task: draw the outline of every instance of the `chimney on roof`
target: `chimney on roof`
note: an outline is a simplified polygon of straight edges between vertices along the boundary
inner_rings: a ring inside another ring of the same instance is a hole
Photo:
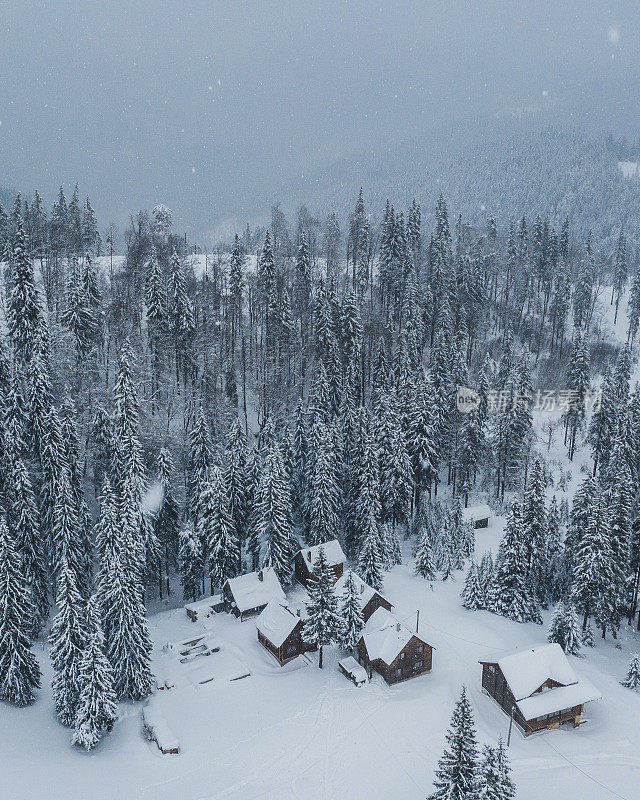
[[[401,631],[401,624],[399,621],[396,626],[397,633]]]
[[[263,570],[260,570],[258,573],[258,579],[259,581],[263,581],[264,579],[264,575]]]
[[[297,608],[296,611],[297,616],[300,617],[301,617],[301,612],[300,608]]]
[[[360,590],[361,595],[364,591],[364,583],[362,583],[360,589]]]
[[[308,550],[307,555],[307,559],[310,563],[312,559],[312,554],[311,550]]]

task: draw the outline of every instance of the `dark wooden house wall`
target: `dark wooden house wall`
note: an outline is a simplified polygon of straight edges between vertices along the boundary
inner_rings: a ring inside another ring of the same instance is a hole
[[[258,640],[271,652],[281,665],[283,665],[294,658],[312,649],[304,640],[302,635],[304,622],[300,621],[286,639],[280,647],[276,647],[273,643],[258,630]]]
[[[514,708],[514,720],[526,735],[538,731],[543,730],[560,723],[572,720],[575,725],[583,710],[582,705],[562,710],[539,719],[526,720],[517,707],[515,698],[508,685],[500,668],[497,664],[483,664],[482,687],[500,706],[506,715],[510,716]],[[537,693],[545,689],[549,689],[564,685],[549,678],[533,694]]]
[[[391,684],[412,678],[430,671],[432,667],[432,646],[414,636],[410,640],[394,661],[388,665],[380,659],[370,661],[363,639],[358,642],[357,650],[359,662],[365,667],[369,666],[381,675],[387,683]],[[423,652],[418,652],[421,647]]]
[[[391,612],[392,604],[376,592],[362,609],[363,618],[365,623],[380,606]]]

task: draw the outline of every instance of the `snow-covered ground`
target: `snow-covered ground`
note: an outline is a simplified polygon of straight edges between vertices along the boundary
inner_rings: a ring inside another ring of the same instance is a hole
[[[0,797],[10,799],[75,799],[198,800],[278,798],[423,798],[431,787],[434,768],[442,750],[452,708],[463,683],[468,686],[481,742],[494,743],[507,735],[508,719],[492,700],[481,693],[479,657],[544,643],[547,626],[521,625],[482,611],[465,611],[459,600],[463,572],[452,582],[430,584],[413,575],[409,563],[393,569],[386,577],[385,591],[408,626],[415,626],[416,611],[420,609],[420,633],[435,649],[432,673],[388,688],[379,676],[358,689],[337,670],[338,649],[329,650],[323,671],[318,669],[314,653],[283,668],[257,643],[254,620],[242,623],[225,613],[192,624],[181,608],[156,614],[149,619],[155,644],[153,667],[157,676],[175,682],[175,689],[157,694],[156,702],[180,744],[181,754],[162,756],[154,744],[141,738],[141,706],[122,704],[119,722],[93,753],[87,754],[69,745],[70,733],[56,721],[49,685],[51,672],[46,652],[39,653],[45,681],[37,703],[26,710],[3,706],[0,718],[3,768]],[[620,686],[631,652],[640,646],[640,636],[625,628],[620,636],[621,651],[610,641],[600,642],[582,658],[569,658],[575,670],[600,688],[604,698],[586,706],[586,724],[525,738],[515,729],[509,751],[520,800],[538,800],[546,786],[556,793],[598,800],[614,797],[635,798],[640,777],[640,696]],[[206,630],[220,651],[191,664],[180,664],[175,651],[164,651],[165,643],[180,641]],[[496,550],[505,520],[493,518],[488,529],[477,531],[477,551]],[[199,685],[191,672],[198,666],[214,676],[211,682]],[[289,593],[293,604],[304,602],[304,591],[298,587]],[[250,677],[230,680],[250,671]]]

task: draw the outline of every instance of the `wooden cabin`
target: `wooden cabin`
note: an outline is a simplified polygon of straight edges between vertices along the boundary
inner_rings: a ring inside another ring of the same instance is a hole
[[[602,697],[597,689],[588,681],[577,677],[560,645],[548,644],[529,650],[517,652],[500,658],[479,661],[482,665],[482,690],[495,700],[506,715],[512,716],[515,723],[526,736],[539,731],[558,728],[561,723],[571,722],[575,728],[580,724],[585,703]]]
[[[488,527],[488,521],[492,514],[490,507],[485,504],[482,505],[472,506],[462,509],[463,522],[468,523],[472,523],[475,529],[486,528]]]
[[[313,579],[314,564],[316,563],[321,547],[324,551],[325,557],[330,570],[334,576],[334,584],[343,574],[344,570],[345,556],[339,543],[336,539],[323,544],[304,548],[298,551],[294,557],[294,571],[296,580],[305,587],[308,587],[309,581]]]
[[[347,570],[337,581],[334,588],[336,595],[339,596],[344,593],[347,580],[349,575],[352,575],[359,594],[359,599],[364,621],[366,623],[376,610],[381,607],[388,611],[392,610],[393,606],[389,600],[359,577],[356,573],[351,570]]]
[[[282,667],[289,661],[313,648],[305,642],[302,635],[304,623],[299,611],[294,611],[283,601],[271,601],[262,612],[256,621],[258,640],[276,659]]]
[[[285,595],[277,576],[272,568],[265,569],[228,579],[223,586],[223,593],[225,609],[243,621],[247,618],[259,614],[271,600],[281,601],[285,600]]]
[[[389,685],[415,677],[430,671],[432,667],[432,647],[408,628],[396,617],[386,609],[381,607],[376,610],[369,619],[357,644],[358,661],[363,666],[380,674]]]

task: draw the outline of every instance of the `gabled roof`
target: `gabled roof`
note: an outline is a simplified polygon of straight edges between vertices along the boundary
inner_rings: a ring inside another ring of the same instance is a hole
[[[352,574],[357,589],[361,608],[364,608],[373,596],[377,594],[392,605],[390,601],[379,592],[369,585],[356,573],[352,570],[346,570],[335,584],[334,589],[336,595],[340,595],[344,592],[348,576]]]
[[[272,600],[266,607],[259,616],[256,621],[256,628],[276,647],[280,647],[302,619],[284,602]]]
[[[370,660],[381,660],[388,665],[394,661],[415,634],[408,628],[393,614],[383,607],[379,607],[371,616],[367,622],[361,637],[366,647]]]
[[[329,566],[334,566],[345,562],[346,558],[338,540],[332,540],[325,543],[313,546],[302,548],[296,553],[296,557],[300,553],[303,557],[309,571],[313,573],[313,568],[318,557],[320,549],[324,549],[325,558]]]
[[[578,678],[559,644],[553,643],[493,659],[485,659],[480,663],[497,663],[501,670],[516,700],[516,704],[525,718],[530,719],[543,715],[552,713],[597,699],[601,696],[597,689],[587,680]],[[535,693],[549,678],[561,686]]]
[[[492,514],[490,507],[486,504],[481,504],[483,505],[472,506],[462,509],[463,520],[466,522],[482,520],[490,518]]]
[[[285,594],[275,573],[272,568],[264,568],[263,570],[242,575],[235,578],[231,578],[226,581],[237,607],[241,613],[248,610],[265,605],[272,600],[285,600]],[[260,580],[260,574],[262,574],[262,580]]]

